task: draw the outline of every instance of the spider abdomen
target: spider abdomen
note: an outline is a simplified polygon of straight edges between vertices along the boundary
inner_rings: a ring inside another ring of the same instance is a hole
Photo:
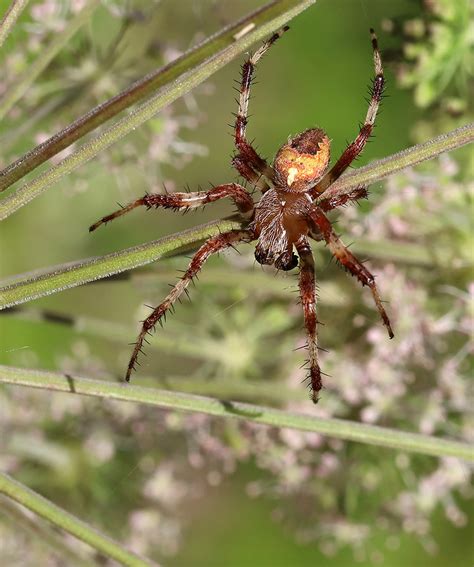
[[[306,190],[320,179],[327,169],[330,157],[330,140],[321,128],[311,128],[292,138],[278,151],[273,164],[279,186],[283,190],[290,192],[301,192]]]
[[[303,194],[289,193],[273,189],[266,192],[256,207],[254,220],[252,226],[256,237],[259,241],[256,247],[255,258],[261,264],[274,265],[279,269],[287,271],[297,266],[297,259],[293,252],[293,247],[302,235],[307,235],[309,231],[306,213],[312,202]]]

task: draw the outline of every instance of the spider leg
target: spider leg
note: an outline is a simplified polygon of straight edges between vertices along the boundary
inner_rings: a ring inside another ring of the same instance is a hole
[[[378,46],[377,38],[373,29],[370,30],[373,53],[375,75],[371,91],[371,97],[365,120],[355,140],[349,144],[341,156],[335,164],[310,191],[313,198],[322,193],[346,170],[353,161],[363,150],[372,133],[377,113],[382,97],[385,83],[381,58]]]
[[[370,288],[377,308],[388,333],[390,339],[394,336],[388,316],[384,308],[376,286],[374,277],[369,271],[352,253],[342,242],[338,237],[334,231],[329,220],[321,209],[316,206],[311,211],[310,218],[315,224],[323,236],[331,252],[338,261],[354,276],[360,281],[363,286],[366,285]]]
[[[261,157],[247,140],[246,135],[246,128],[248,121],[248,106],[250,94],[250,89],[256,64],[268,50],[281,36],[289,27],[285,26],[270,37],[242,66],[242,74],[240,88],[239,105],[235,123],[235,144],[239,153],[234,158],[232,163],[243,177],[253,184],[255,183],[255,175],[258,178],[264,175],[270,179],[273,179],[273,168],[269,166],[265,160]],[[268,186],[265,188],[262,183],[262,187],[266,190]]]
[[[240,155],[233,157],[232,164],[237,170],[243,178],[247,180],[252,186],[264,193],[270,189],[270,186],[263,175],[261,173],[257,173],[249,164],[247,160]]]
[[[144,321],[133,350],[128,366],[126,374],[126,381],[129,381],[132,372],[135,368],[139,353],[142,352],[143,344],[147,335],[152,333],[157,323],[161,323],[167,312],[172,309],[174,304],[180,297],[183,292],[186,292],[189,285],[211,255],[242,241],[251,242],[254,238],[253,232],[246,230],[238,231],[236,230],[214,236],[208,239],[198,250],[193,257],[186,271],[183,276],[175,285],[163,301]]]
[[[307,335],[307,346],[309,354],[309,375],[312,401],[317,404],[319,397],[319,392],[322,387],[321,373],[318,360],[317,324],[316,303],[315,272],[314,261],[311,249],[308,241],[305,237],[301,237],[295,245],[300,258],[300,279],[299,283],[301,303],[303,307],[304,318]]]
[[[359,199],[363,199],[368,197],[368,192],[366,186],[358,186],[350,191],[349,193],[337,195],[327,198],[321,197],[321,200],[316,204],[319,208],[326,212],[331,210],[335,208],[343,206],[349,203],[358,201]]]
[[[244,187],[235,183],[231,183],[214,187],[208,191],[202,192],[159,194],[148,194],[143,197],[132,202],[126,206],[104,217],[92,225],[89,229],[90,233],[100,226],[121,216],[140,206],[144,206],[148,209],[155,207],[159,207],[175,209],[189,209],[199,207],[226,197],[232,198],[240,213],[247,218],[250,218],[254,208],[253,199]]]

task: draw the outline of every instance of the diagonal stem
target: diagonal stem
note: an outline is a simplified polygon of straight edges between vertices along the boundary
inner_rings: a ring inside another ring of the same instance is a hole
[[[99,0],[89,0],[85,7],[69,21],[66,27],[61,33],[57,34],[48,46],[42,50],[36,59],[13,84],[11,88],[0,101],[0,122],[6,115],[25,94],[38,77],[54,58],[58,53],[88,20],[91,16],[93,12],[99,5]]]
[[[0,383],[31,387],[69,393],[145,404],[167,409],[196,412],[217,416],[238,419],[260,424],[319,433],[331,437],[405,451],[420,453],[438,457],[450,456],[474,462],[474,450],[468,443],[434,437],[340,419],[332,418],[321,418],[314,415],[281,410],[246,403],[222,401],[218,399],[177,392],[141,387],[123,383],[95,380],[52,372],[0,366]]]
[[[26,6],[29,0],[13,0],[10,5],[0,23],[0,49],[14,26],[19,16]]]
[[[0,172],[0,191],[4,190],[49,159],[125,109],[143,100],[159,89],[178,79],[183,74],[197,68],[208,60],[219,54],[224,55],[227,49],[233,46],[231,58],[244,50],[252,43],[286,22],[312,4],[316,0],[274,0],[209,38],[171,63],[145,76],[120,93],[94,108],[86,114],[80,117],[67,127],[24,155]],[[236,40],[237,34],[248,27],[253,26],[248,33]],[[227,58],[220,63],[224,64],[231,59]],[[178,91],[177,96],[184,94]]]
[[[426,142],[412,147],[352,171],[338,179],[324,194],[324,199],[329,199],[349,193],[351,189],[361,185],[366,186],[385,178],[408,167],[416,165],[444,153],[474,142],[474,122],[438,136]]]
[[[91,556],[84,558],[72,547],[71,542],[64,540],[54,527],[43,522],[39,523],[36,518],[31,516],[27,511],[3,495],[0,499],[0,518],[6,519],[9,525],[15,530],[19,530],[23,531],[30,541],[33,537],[44,548],[55,555],[59,560],[66,561],[68,565],[75,567],[103,567],[97,558]]]
[[[0,492],[11,499],[32,511],[36,514],[88,544],[99,552],[123,565],[134,567],[157,567],[157,564],[148,559],[144,559],[122,547],[119,543],[104,535],[88,524],[77,518],[17,481],[7,474],[0,472]]]
[[[199,242],[223,232],[241,229],[242,223],[231,218],[222,221],[208,223],[168,237],[97,258],[93,258],[60,266],[56,266],[43,272],[28,275],[10,284],[0,288],[0,309],[54,293],[147,264],[170,255],[184,249],[188,250],[193,247]]]
[[[12,283],[5,282],[0,289],[0,309],[28,301],[147,264],[177,252],[183,246],[191,248],[204,239],[216,234],[220,231],[239,230],[243,225],[236,216],[214,221],[168,237],[101,257],[77,261],[64,266],[55,266],[40,273],[21,275]],[[434,157],[440,153],[470,143],[474,138],[474,123],[438,137],[427,143],[415,146],[398,154],[372,163],[341,178],[324,194],[324,198],[349,192],[354,186],[371,183],[409,166]]]

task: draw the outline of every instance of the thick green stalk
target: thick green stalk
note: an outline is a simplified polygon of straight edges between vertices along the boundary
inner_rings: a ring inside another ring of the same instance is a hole
[[[0,288],[0,309],[47,295],[141,266],[165,257],[171,253],[184,249],[218,233],[241,228],[241,223],[231,219],[215,222],[211,222],[183,232],[141,245],[103,256],[99,258],[93,258],[56,267],[18,280],[10,284]]]
[[[42,50],[38,56],[32,63],[15,82],[0,101],[0,122],[17,102],[21,99],[38,77],[54,58],[76,33],[88,20],[99,4],[99,0],[89,0],[85,7],[70,20],[65,28],[61,33],[57,34],[47,47]]]
[[[141,557],[125,549],[118,543],[109,538],[79,519],[62,509],[32,490],[18,482],[8,475],[0,472],[0,493],[22,505],[53,524],[88,544],[102,554],[113,559],[123,565],[134,567],[156,567],[156,563]]]
[[[14,26],[19,16],[26,6],[29,0],[13,0],[10,5],[0,23],[0,49]]]
[[[400,450],[420,453],[438,457],[450,456],[474,462],[474,451],[468,443],[443,439],[381,427],[333,418],[320,418],[313,415],[280,410],[238,402],[231,402],[195,395],[135,386],[129,384],[95,380],[52,372],[42,371],[0,366],[0,383],[19,385],[70,393],[145,404],[168,409],[197,412],[215,416],[228,417],[278,427],[285,427],[305,431],[316,432],[331,437]]]
[[[102,134],[90,141],[73,154],[31,182],[23,186],[0,204],[0,221],[43,192],[51,185],[116,142],[151,118],[163,108],[194,88],[256,42],[276,30],[315,2],[315,0],[277,0],[258,12],[251,15],[180,59],[166,67],[160,73],[146,77],[113,99],[93,110],[53,138],[23,157],[0,173],[0,189],[4,189],[43,162],[122,110],[137,102],[158,88],[162,87],[152,98],[138,107],[134,112],[120,120]],[[244,35],[235,31],[248,29]]]

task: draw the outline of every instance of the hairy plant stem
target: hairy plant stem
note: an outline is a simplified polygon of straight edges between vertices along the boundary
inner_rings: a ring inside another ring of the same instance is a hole
[[[18,505],[3,495],[0,499],[0,516],[4,516],[4,523],[11,526],[14,531],[22,530],[31,542],[33,537],[39,545],[52,554],[59,560],[67,561],[67,565],[75,567],[101,567],[101,563],[92,555],[86,559],[81,556],[76,550],[72,549],[71,543],[65,541],[52,525],[37,521],[36,518],[32,517]]]
[[[204,413],[209,415],[232,418],[273,426],[315,432],[332,437],[406,451],[421,453],[437,457],[450,456],[474,462],[474,451],[468,443],[444,439],[361,423],[332,418],[320,418],[313,415],[281,410],[238,402],[231,402],[195,395],[136,386],[125,383],[95,380],[59,373],[0,366],[0,383],[25,386],[57,391],[146,404],[163,408]]]
[[[339,178],[324,194],[325,199],[345,194],[352,188],[362,185],[368,186],[410,166],[414,166],[422,162],[433,158],[443,153],[466,145],[474,141],[474,122],[438,136],[428,141],[369,164],[369,165],[356,169]]]
[[[20,504],[60,528],[86,543],[102,554],[113,559],[123,565],[134,567],[153,567],[157,564],[141,557],[125,549],[119,544],[82,521],[59,507],[6,474],[0,472],[0,493]]]
[[[40,54],[15,82],[0,101],[0,122],[13,107],[25,94],[38,77],[54,58],[76,33],[88,20],[91,16],[93,12],[99,5],[99,0],[90,0],[81,11],[74,15],[62,32],[54,36],[49,45],[40,51]]]
[[[218,233],[241,228],[241,223],[231,218],[205,224],[168,237],[97,258],[91,258],[86,260],[55,267],[39,273],[27,275],[0,289],[0,309],[50,294],[144,265],[167,256],[174,252],[186,250],[207,238]]]
[[[60,266],[56,266],[35,274],[25,274],[17,277],[13,283],[5,282],[0,289],[0,310],[8,307],[112,275],[150,263],[180,250],[184,245],[188,249],[195,247],[201,241],[220,232],[242,228],[242,224],[237,217],[230,217],[202,225],[195,228],[135,247],[127,249],[101,257],[83,260]],[[420,144],[393,156],[377,161],[344,176],[327,192],[329,196],[339,195],[348,192],[355,186],[368,184],[385,177],[404,168],[434,157],[440,153],[470,143],[474,138],[474,123],[438,137],[424,144]],[[415,261],[419,261],[423,264],[430,264],[431,259],[424,254],[420,255],[420,250],[403,250],[402,256]],[[392,256],[400,258],[402,251],[392,250]]]
[[[219,32],[166,66],[145,76],[117,95],[96,107],[61,131],[20,158],[0,172],[0,191],[4,190],[49,159],[122,111],[141,101],[159,89],[169,87],[164,93],[158,95],[134,113],[133,118],[126,118],[105,136],[100,136],[74,154],[74,160],[67,161],[66,173],[88,160],[154,115],[162,108],[190,90],[255,42],[284,24],[317,0],[276,0],[266,5]],[[35,193],[31,187],[27,192],[26,185],[23,189],[29,197],[26,202],[42,191],[37,187]],[[59,179],[54,176],[50,178],[41,176],[38,180],[47,185]],[[246,34],[240,36],[239,32],[248,28],[253,25]]]
[[[13,28],[19,16],[26,6],[29,0],[12,0],[10,5],[0,23],[0,49]]]

